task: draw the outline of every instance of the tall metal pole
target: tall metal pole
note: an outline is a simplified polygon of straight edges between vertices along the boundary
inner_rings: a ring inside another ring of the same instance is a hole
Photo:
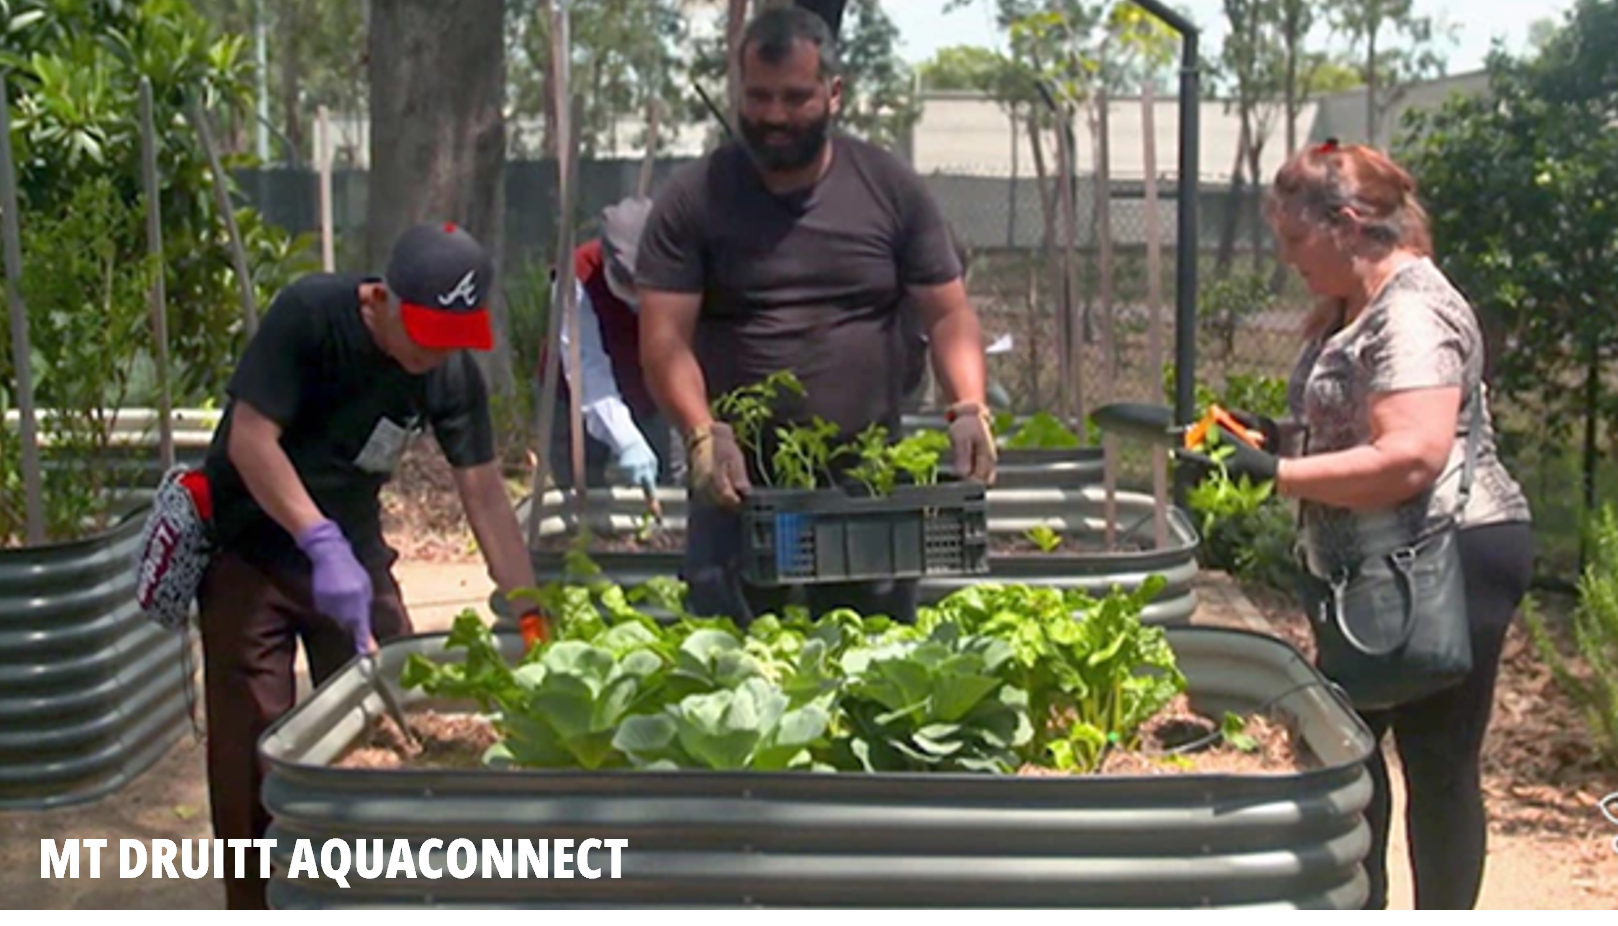
[[[1148,313],[1148,369],[1160,372],[1163,363],[1162,312],[1162,243],[1158,193],[1154,88],[1148,79],[1143,84],[1141,96],[1144,182],[1144,211],[1146,238],[1146,264]],[[1151,451],[1151,464],[1154,505],[1154,546],[1158,549],[1165,549],[1168,543],[1166,508],[1168,502],[1167,467],[1167,453],[1163,447],[1154,445]]]
[[[1195,420],[1195,383],[1198,217],[1200,113],[1200,68],[1198,56],[1199,30],[1189,19],[1159,0],[1131,0],[1182,35],[1177,211],[1176,310],[1175,346],[1176,372],[1175,422],[1187,426]],[[1185,508],[1190,487],[1183,472],[1175,485],[1175,505]]]
[[[142,178],[146,201],[146,217],[148,252],[154,265],[150,302],[151,321],[156,350],[156,369],[159,398],[159,460],[163,472],[168,472],[175,464],[173,436],[164,256],[160,196],[156,157],[157,142],[151,83],[148,78],[142,77],[139,88],[139,114],[141,125]]]
[[[3,245],[12,355],[20,422],[21,461],[24,489],[25,541],[30,546],[43,544],[45,537],[39,452],[33,386],[31,375],[28,320],[21,290],[22,270],[19,210],[14,160],[10,139],[9,100],[4,73],[0,69],[0,235]]]
[[[1176,358],[1176,388],[1175,419],[1178,424],[1189,425],[1195,420],[1196,331],[1199,222],[1198,218],[1200,114],[1200,85],[1198,59],[1198,32],[1194,29],[1182,29],[1183,39],[1180,109],[1179,170],[1177,203],[1176,306],[1175,348]],[[1183,469],[1175,484],[1175,502],[1178,507],[1185,508],[1190,487],[1186,473]]]

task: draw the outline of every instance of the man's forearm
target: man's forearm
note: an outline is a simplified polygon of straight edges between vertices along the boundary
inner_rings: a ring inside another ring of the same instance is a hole
[[[535,583],[531,560],[512,506],[504,487],[497,465],[489,464],[458,474],[463,505],[470,526],[485,560],[489,575],[500,593],[508,595],[516,589],[532,587]]]
[[[951,400],[951,404],[962,402],[974,402],[986,405],[987,376],[979,322],[973,312],[954,312],[935,323],[929,335],[934,371]]]
[[[672,423],[684,434],[711,422],[712,416],[707,396],[705,376],[689,344],[674,338],[666,338],[655,344],[643,342],[642,361],[648,387],[654,399]]]
[[[229,456],[253,498],[265,512],[294,538],[301,536],[307,529],[325,520],[326,516],[313,501],[299,475],[277,440],[254,434],[233,433],[230,440]]]

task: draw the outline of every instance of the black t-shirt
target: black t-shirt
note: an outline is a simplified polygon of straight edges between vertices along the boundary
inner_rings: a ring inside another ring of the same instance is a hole
[[[945,221],[920,178],[894,155],[860,140],[834,134],[832,163],[826,175],[810,188],[785,195],[771,194],[742,149],[733,142],[677,172],[657,197],[638,249],[636,276],[640,287],[704,295],[694,348],[706,379],[710,398],[789,368],[806,386],[806,404],[788,403],[782,417],[799,420],[816,413],[852,435],[873,422],[897,429],[908,346],[900,310],[906,287],[944,284],[962,273]]]
[[[227,387],[231,399],[212,443],[206,464],[213,490],[216,538],[220,545],[254,561],[295,565],[307,562],[288,533],[259,508],[228,456],[228,441],[236,402],[245,401],[283,428],[280,442],[317,507],[340,525],[362,562],[377,563],[393,558],[381,534],[379,492],[392,475],[408,439],[430,424],[448,462],[457,468],[487,463],[495,457],[486,387],[471,354],[463,351],[427,374],[410,374],[380,348],[361,317],[359,290],[363,276],[313,273],[288,286],[272,303]]]

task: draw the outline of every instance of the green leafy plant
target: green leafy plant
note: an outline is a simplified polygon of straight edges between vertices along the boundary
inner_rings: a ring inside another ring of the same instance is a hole
[[[1061,534],[1047,525],[1041,524],[1028,529],[1024,534],[1041,552],[1050,553],[1059,548],[1063,541]]]
[[[924,430],[892,443],[886,428],[874,423],[847,441],[839,441],[838,426],[814,415],[805,423],[774,426],[775,447],[765,466],[764,434],[778,414],[777,403],[784,393],[805,396],[801,382],[789,371],[778,371],[760,382],[739,387],[718,397],[712,404],[714,415],[730,424],[744,453],[752,457],[767,486],[810,490],[838,482],[838,462],[849,457],[858,461],[847,468],[847,475],[875,495],[889,495],[904,476],[914,485],[936,484],[941,456],[949,446],[948,436],[941,432]]]
[[[1095,770],[1108,748],[1133,748],[1140,725],[1184,687],[1160,629],[1142,626],[1139,611],[1163,587],[1160,578],[1131,593],[1092,599],[1081,593],[1019,585],[972,585],[921,612],[914,626],[841,608],[812,621],[801,608],[759,618],[743,632],[727,619],[692,617],[678,601],[684,587],[672,581],[626,589],[600,577],[528,590],[557,620],[557,639],[538,642],[508,666],[490,630],[470,611],[457,620],[446,647],[465,651],[465,659],[439,664],[418,655],[407,660],[400,682],[433,695],[471,699],[490,715],[501,740],[483,756],[487,763],[556,768],[818,769],[823,771],[946,770],[1006,774],[1030,763],[1082,773]],[[658,621],[637,606],[652,599],[667,605],[675,619]]]
[[[759,471],[768,474],[771,470],[765,465],[763,441],[765,429],[776,413],[776,404],[784,391],[802,397],[806,392],[800,380],[792,372],[783,370],[771,374],[762,381],[738,387],[715,398],[711,404],[712,415],[730,425],[743,452],[752,455]]]
[[[832,465],[835,460],[849,453],[851,448],[834,446],[833,440],[838,434],[837,426],[816,416],[805,426],[776,428],[778,443],[772,459],[773,466],[770,472],[773,485],[784,488],[814,489],[824,480],[829,482],[833,478]]]
[[[956,623],[939,623],[925,640],[906,639],[850,650],[841,662],[850,679],[843,705],[849,717],[850,737],[841,745],[864,770],[952,770],[1009,773],[1019,765],[1016,749],[1034,735],[1026,713],[1026,693],[1006,683],[1004,668],[1013,656],[1012,646],[1004,640],[986,636],[964,635]]]
[[[1223,739],[1237,749],[1243,752],[1252,753],[1257,751],[1259,747],[1256,739],[1246,732],[1251,719],[1227,710],[1223,716],[1220,727],[1220,734]]]
[[[829,712],[817,703],[791,709],[787,695],[756,676],[738,684],[735,688],[694,695],[664,708],[660,713],[628,718],[613,742],[639,765],[651,769],[691,768],[775,770],[809,767],[813,761],[810,747],[819,739],[829,723]]]
[[[1059,769],[1088,773],[1098,767],[1108,748],[1133,748],[1141,725],[1186,687],[1161,629],[1143,624],[1139,617],[1146,604],[1160,593],[1166,581],[1155,575],[1132,593],[1117,592],[1097,601],[1079,590],[984,583],[955,592],[917,622],[924,627],[945,619],[960,623],[965,632],[999,636],[1011,643],[1015,655],[1007,680],[1027,693],[1034,735],[1022,749],[1023,760],[1039,765],[1053,760]]]
[[[1589,525],[1590,558],[1578,582],[1579,597],[1572,614],[1573,657],[1560,651],[1535,601],[1525,601],[1522,608],[1531,637],[1558,684],[1583,713],[1598,751],[1608,762],[1618,763],[1618,510],[1609,504],[1602,507]]]
[[[936,485],[942,454],[949,449],[949,437],[940,431],[922,430],[891,444],[886,429],[879,425],[872,425],[857,436],[852,449],[859,459],[858,463],[849,469],[849,475],[878,497],[891,494],[902,476],[908,477],[912,485]]]
[[[7,73],[27,301],[38,408],[50,458],[67,459],[45,479],[48,532],[52,540],[68,540],[99,530],[107,519],[106,490],[128,486],[129,474],[108,469],[105,459],[82,465],[103,445],[119,405],[157,406],[152,335],[146,323],[146,292],[159,269],[163,273],[168,317],[171,395],[175,406],[208,405],[222,393],[245,337],[231,245],[212,187],[214,176],[187,111],[194,99],[215,115],[251,113],[251,66],[242,36],[216,35],[191,4],[176,0],[70,2],[0,0],[0,65]],[[253,209],[233,208],[260,308],[296,274],[317,267],[312,236],[292,236],[267,224]],[[164,250],[154,267],[145,236],[138,98],[142,78],[151,83]],[[11,474],[15,472],[20,439],[8,426],[0,429],[0,479],[8,483],[0,513],[0,543],[16,543]],[[0,406],[17,407],[10,350],[0,352]],[[223,165],[227,172],[247,159],[226,157]]]
[[[1039,411],[1032,415],[1018,428],[999,443],[1006,449],[1069,449],[1083,446],[1079,436],[1058,418],[1046,411]]]

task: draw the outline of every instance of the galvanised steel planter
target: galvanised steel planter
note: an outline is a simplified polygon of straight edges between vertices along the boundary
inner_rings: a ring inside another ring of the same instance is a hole
[[[1003,489],[1026,488],[1077,488],[1102,484],[1104,477],[1104,450],[1098,446],[1063,449],[1000,449],[996,465],[995,487]]]
[[[1131,591],[1155,573],[1164,576],[1168,584],[1159,597],[1147,607],[1142,619],[1153,624],[1188,623],[1198,604],[1194,587],[1199,568],[1197,558],[1201,539],[1192,521],[1182,510],[1167,509],[1168,544],[1158,550],[1026,555],[990,552],[988,575],[925,578],[919,582],[922,602],[936,602],[960,587],[982,581],[1003,581],[1080,588],[1100,596],[1116,587]],[[1018,535],[1037,525],[1098,539],[1104,538],[1107,519],[1106,495],[1100,485],[1081,488],[992,489],[986,494],[990,536]],[[626,586],[640,584],[654,577],[678,575],[682,561],[680,550],[652,552],[604,551],[591,556],[611,580]],[[591,527],[598,532],[622,535],[632,532],[647,503],[637,490],[615,489],[590,490]],[[1114,493],[1113,514],[1119,537],[1151,538],[1157,502],[1148,494],[1121,491]],[[569,533],[572,522],[559,492],[547,493],[542,507],[541,536]],[[665,488],[659,491],[666,530],[684,530],[685,491]],[[532,556],[538,582],[563,578],[562,554],[537,550]],[[519,521],[527,523],[527,503],[518,506]]]
[[[1098,446],[1060,449],[1000,448],[996,468],[995,489],[1050,488],[1078,488],[1102,484],[1104,477],[1104,449]],[[947,431],[948,424],[941,415],[918,415],[903,416],[901,430],[909,435],[921,430]],[[1016,423],[1019,427],[1027,419],[1018,419]]]
[[[1162,575],[1168,583],[1158,597],[1146,606],[1141,619],[1148,624],[1188,624],[1196,608],[1195,580],[1198,574],[1199,535],[1189,517],[1179,509],[1170,507],[1165,513],[1168,543],[1160,548],[1151,548],[1156,501],[1147,494],[1118,491],[1113,496],[1113,515],[1116,538],[1143,540],[1148,549],[1067,553],[997,553],[991,544],[988,577],[934,577],[921,581],[920,598],[930,604],[975,581],[995,581],[1082,589],[1099,598],[1116,588],[1131,592],[1153,575]],[[1049,527],[1061,533],[1091,539],[1098,547],[1105,538],[1107,511],[1105,495],[1100,486],[1076,490],[1060,489],[993,490],[989,500],[991,537],[1019,535],[1036,526]]]
[[[116,791],[146,771],[188,728],[193,663],[183,635],[158,628],[141,614],[135,602],[135,564],[146,507],[144,503],[105,534],[75,542],[37,547],[0,550],[0,809],[40,809],[94,800]]]
[[[1358,907],[1368,892],[1361,864],[1370,844],[1362,813],[1372,792],[1364,762],[1374,745],[1365,726],[1296,650],[1272,637],[1224,628],[1172,627],[1166,630],[1198,711],[1251,711],[1272,701],[1295,728],[1320,767],[1295,774],[1023,777],[956,774],[601,772],[339,769],[332,764],[385,708],[351,663],[266,732],[259,747],[269,769],[263,792],[278,855],[268,900],[276,908],[419,906],[546,907],[580,906],[1179,907]],[[619,879],[465,878],[366,880],[349,869],[347,890],[323,878],[286,878],[293,846],[304,838],[318,851],[329,838],[347,841],[408,839],[414,856],[434,837],[441,848],[426,850],[432,865],[444,868],[446,847],[455,839],[626,839]],[[445,634],[391,641],[380,650],[384,677],[395,678],[410,653],[445,661]],[[404,691],[402,700],[443,710],[472,710]],[[515,633],[499,635],[508,659],[521,652]]]

